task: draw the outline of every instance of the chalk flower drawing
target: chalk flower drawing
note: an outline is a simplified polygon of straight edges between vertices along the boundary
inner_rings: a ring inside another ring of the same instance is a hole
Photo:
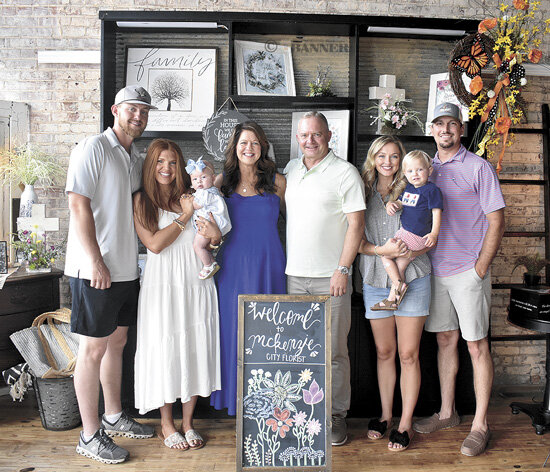
[[[276,407],[273,412],[274,418],[271,418],[266,421],[266,425],[271,427],[273,432],[278,432],[281,438],[284,438],[295,420],[292,418],[290,418],[290,410],[281,410],[280,408]]]
[[[300,373],[299,377],[301,381],[305,384],[306,383],[312,379],[312,374],[311,370],[307,369],[305,369]]]
[[[243,417],[256,422],[257,428],[256,437],[249,433],[244,439],[244,453],[246,465],[260,467],[281,465],[285,466],[302,465],[321,465],[325,455],[323,450],[315,450],[315,437],[319,435],[323,428],[318,419],[314,418],[315,408],[324,398],[324,391],[313,378],[313,374],[309,369],[305,369],[299,374],[297,383],[292,384],[292,373],[288,371],[284,373],[279,370],[274,375],[262,369],[253,369],[248,384],[247,394],[243,401]],[[290,438],[296,439],[296,446],[289,446],[277,455],[281,447],[281,439],[287,440]],[[302,401],[311,407],[309,417],[305,411],[298,412],[295,403]],[[310,381],[309,387],[305,388]],[[291,417],[292,412],[296,413]]]

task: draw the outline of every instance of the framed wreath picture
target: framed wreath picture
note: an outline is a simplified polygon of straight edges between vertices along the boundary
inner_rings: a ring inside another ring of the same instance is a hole
[[[235,54],[238,94],[245,95],[296,96],[291,50],[289,46],[283,46],[272,43],[261,43],[235,40]]]
[[[431,136],[431,122],[433,118],[433,114],[435,107],[441,103],[448,102],[455,104],[461,108],[462,116],[464,122],[469,121],[469,108],[460,103],[452,89],[448,72],[430,75],[429,100],[428,102],[427,117],[425,132],[426,136]],[[471,81],[471,79],[463,75],[463,80],[466,88],[468,88]],[[467,128],[465,128],[465,135],[467,131]]]
[[[128,47],[126,53],[126,84],[139,84],[149,92],[152,98],[152,104],[159,108],[150,112],[146,132],[157,131],[201,131],[214,111],[216,102],[216,49],[190,48],[181,49],[146,47]]]

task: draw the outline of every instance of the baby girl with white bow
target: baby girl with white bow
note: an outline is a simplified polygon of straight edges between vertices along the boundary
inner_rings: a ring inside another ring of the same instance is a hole
[[[189,158],[185,169],[191,178],[191,185],[195,190],[193,203],[195,210],[193,218],[193,227],[196,232],[194,239],[193,248],[203,264],[203,268],[198,274],[199,279],[206,279],[212,277],[220,268],[209,249],[210,245],[210,239],[200,235],[197,231],[196,219],[200,216],[209,219],[209,214],[212,213],[213,217],[223,236],[231,230],[231,225],[226,204],[218,188],[214,186],[214,169],[211,163],[207,161],[203,161],[202,156],[195,161]]]

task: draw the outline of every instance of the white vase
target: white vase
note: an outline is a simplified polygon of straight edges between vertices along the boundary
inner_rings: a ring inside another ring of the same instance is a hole
[[[25,188],[21,195],[20,200],[20,204],[19,217],[32,217],[32,205],[38,203],[38,198],[33,185],[25,184]]]

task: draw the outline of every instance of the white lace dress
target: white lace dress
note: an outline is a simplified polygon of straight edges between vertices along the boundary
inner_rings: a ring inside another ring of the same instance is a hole
[[[197,275],[202,266],[193,249],[194,232],[190,223],[172,244],[158,254],[149,251],[140,293],[137,326],[137,347],[135,359],[135,406],[142,414],[180,399],[185,402],[195,395],[207,397],[214,391],[220,389],[219,333],[219,320],[217,294],[213,279],[199,280]],[[170,225],[177,214],[161,210],[159,218],[159,229]]]

